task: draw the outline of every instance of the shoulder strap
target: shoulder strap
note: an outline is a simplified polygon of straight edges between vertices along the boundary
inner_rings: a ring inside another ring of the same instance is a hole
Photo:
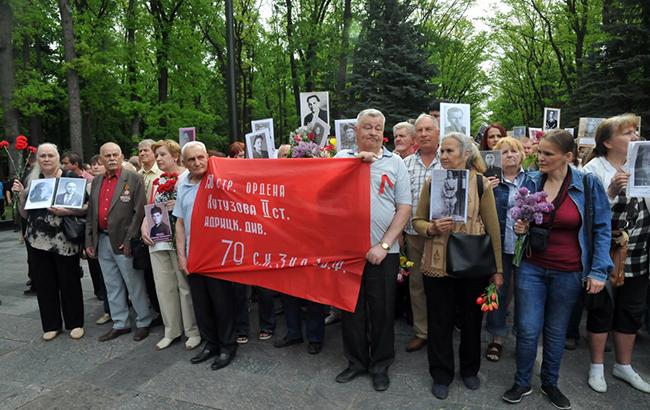
[[[585,217],[585,227],[587,234],[588,248],[591,249],[592,247],[592,224],[591,199],[591,192],[590,194],[588,175],[586,172],[583,176],[583,184],[585,204],[585,209],[584,213]]]
[[[480,200],[482,196],[484,190],[483,181],[483,176],[484,175],[476,173],[477,179],[477,187],[479,199]]]

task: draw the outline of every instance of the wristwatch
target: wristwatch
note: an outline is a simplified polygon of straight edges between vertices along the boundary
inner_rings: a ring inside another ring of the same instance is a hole
[[[387,251],[390,250],[390,246],[389,244],[385,242],[381,242],[380,245],[383,249]]]

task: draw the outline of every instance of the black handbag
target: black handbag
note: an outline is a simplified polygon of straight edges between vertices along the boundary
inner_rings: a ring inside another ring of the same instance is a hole
[[[74,243],[83,243],[85,236],[86,221],[84,217],[78,216],[63,216],[63,233],[67,239]]]
[[[446,270],[448,275],[459,278],[480,278],[490,276],[496,273],[496,262],[490,236],[488,234],[478,235],[470,235],[462,233],[451,233],[448,238],[446,256]],[[479,202],[483,192],[483,183],[481,175],[477,175],[477,183]]]
[[[151,269],[151,263],[149,253],[149,246],[144,243],[140,237],[131,239],[130,241],[133,260],[133,265],[134,269],[143,270]]]
[[[531,252],[537,253],[538,252],[544,252],[548,245],[548,239],[550,231],[549,229],[542,226],[530,226],[528,236],[528,244]]]

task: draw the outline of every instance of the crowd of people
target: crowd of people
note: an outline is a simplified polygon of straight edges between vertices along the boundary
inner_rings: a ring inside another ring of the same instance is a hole
[[[511,138],[499,123],[488,126],[479,145],[458,130],[442,136],[439,127],[439,105],[433,104],[424,115],[394,125],[395,149],[393,153],[384,146],[385,115],[374,109],[363,110],[357,117],[355,150],[339,150],[336,158],[355,158],[371,164],[371,239],[355,312],[346,312],[281,294],[287,332],[272,343],[277,348],[303,343],[303,322],[310,355],[321,352],[326,325],[340,319],[346,367],[335,379],[343,384],[368,373],[377,392],[390,386],[389,369],[395,358],[394,326],[398,275],[401,253],[413,262],[408,278],[408,298],[414,334],[405,347],[409,353],[426,347],[434,397],[445,400],[456,371],[453,337],[455,328],[460,331],[459,364],[462,382],[470,390],[480,389],[479,373],[482,357],[495,363],[501,359],[509,331],[516,337],[514,385],[502,395],[505,402],[517,403],[530,393],[539,336],[543,337],[541,389],[558,409],[570,409],[570,401],[557,387],[566,338],[574,336],[586,306],[591,362],[586,380],[591,389],[603,393],[607,390],[603,354],[608,335],[612,331],[616,360],[612,375],[649,394],[650,386],[631,366],[636,334],[640,331],[647,304],[650,219],[646,198],[627,198],[625,162],[629,143],[639,138],[632,115],[622,115],[603,120],[596,132],[596,146],[580,170],[577,165],[578,150],[572,135],[564,130],[549,131],[538,141]],[[183,337],[188,351],[206,343],[190,363],[212,361],[214,371],[229,365],[250,335],[250,287],[187,271],[194,202],[211,154],[202,142],[192,141],[181,147],[174,140],[140,141],[137,158],[127,162],[118,144],[106,142],[85,170],[81,156],[73,152],[61,153],[49,142],[38,146],[36,161],[25,181],[15,180],[11,189],[19,196],[31,282],[37,295],[45,342],[56,338],[65,327],[73,340],[84,337],[84,305],[82,296],[80,258],[87,258],[95,294],[104,302],[104,313],[96,321],[97,326],[112,322],[112,328],[98,338],[103,343],[133,331],[133,341],[145,340],[154,324],[164,325],[164,334],[155,347],[162,351]],[[39,210],[24,210],[31,180],[63,176],[85,178],[89,184],[83,209],[59,207]],[[432,174],[437,170],[467,170],[467,222],[446,217],[430,219]],[[495,262],[488,272],[471,265],[461,274],[452,274],[451,241],[463,237],[489,237],[487,251]],[[520,188],[543,193],[554,208],[539,221],[516,220],[511,211]],[[276,328],[275,292],[253,286],[259,305],[259,340],[272,339]],[[491,282],[497,289],[500,307],[486,315],[490,342],[482,355],[481,334],[484,313],[475,300]],[[152,204],[151,215],[167,212],[173,227],[168,240],[158,241],[147,221],[145,206]],[[502,178],[483,176],[486,168],[478,149],[502,151]],[[517,239],[523,234],[532,238],[519,265],[513,264]],[[233,159],[245,157],[245,144],[235,141],[226,155]],[[70,237],[70,226],[85,220],[83,241]],[[536,170],[523,169],[524,157],[537,153]],[[281,146],[279,157],[287,157],[291,146]],[[610,285],[612,275],[617,275],[616,288]],[[626,254],[614,253],[624,245]],[[133,308],[135,323],[129,322]],[[386,177],[392,182],[383,188]]]

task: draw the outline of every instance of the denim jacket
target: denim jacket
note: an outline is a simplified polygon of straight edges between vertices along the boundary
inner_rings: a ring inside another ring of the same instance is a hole
[[[587,174],[587,179],[590,189],[590,204],[592,221],[592,235],[591,244],[588,238],[584,223],[580,227],[578,236],[581,253],[581,260],[583,268],[582,276],[583,280],[587,277],[601,281],[606,281],[614,267],[610,257],[611,233],[611,212],[608,197],[600,180],[592,174]],[[585,213],[585,197],[583,179],[584,173],[572,167],[568,167],[572,177],[568,193],[578,209],[582,220],[584,221]],[[542,173],[534,171],[529,174],[535,185],[537,191],[541,190]]]
[[[505,241],[505,231],[507,223],[507,214],[509,211],[508,205],[509,199],[509,186],[503,182],[500,182],[493,190],[495,198],[498,221],[499,221],[502,247],[504,247]],[[523,179],[520,186],[518,188],[524,187],[533,193],[536,191],[535,185],[529,174],[524,173]]]

